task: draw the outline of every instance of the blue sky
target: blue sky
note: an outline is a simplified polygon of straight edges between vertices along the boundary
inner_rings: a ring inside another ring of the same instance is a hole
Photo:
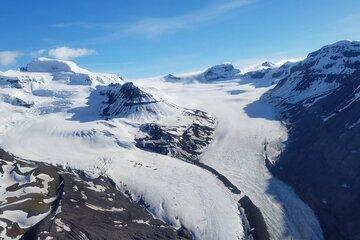
[[[111,72],[130,78],[153,76],[199,70],[218,63],[232,62],[239,67],[265,60],[277,61],[283,59],[304,57],[309,52],[317,49],[323,45],[344,39],[360,40],[360,0],[352,0],[231,0],[102,0],[71,1],[39,0],[35,1],[21,0],[2,0],[0,4],[0,71],[25,65],[32,58],[38,56],[48,56],[73,60],[83,67],[94,71]]]

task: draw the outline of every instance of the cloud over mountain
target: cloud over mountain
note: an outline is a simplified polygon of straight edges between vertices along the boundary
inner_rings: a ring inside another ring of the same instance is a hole
[[[72,48],[65,46],[61,46],[63,47],[57,47],[49,50],[48,53],[49,56],[55,58],[62,59],[66,60],[84,56],[88,56],[94,54],[95,52],[94,50],[85,48]]]

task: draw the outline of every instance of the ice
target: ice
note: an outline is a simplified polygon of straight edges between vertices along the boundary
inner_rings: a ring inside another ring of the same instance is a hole
[[[257,205],[263,214],[272,239],[323,239],[320,226],[312,210],[300,200],[291,188],[271,175],[265,166],[263,151],[265,142],[270,142],[269,146],[279,146],[287,137],[286,129],[275,117],[274,109],[268,104],[259,99],[261,95],[272,87],[255,87],[251,84],[240,84],[236,81],[218,84],[193,84],[187,87],[181,84],[169,83],[158,81],[157,86],[172,97],[174,101],[184,106],[202,109],[216,116],[218,123],[213,142],[201,158],[202,162],[211,166],[224,175]],[[273,156],[279,153],[279,147],[271,149]],[[145,79],[138,82],[146,86],[150,83]],[[232,96],[227,92],[236,90],[240,93]],[[154,84],[154,79],[151,83]]]

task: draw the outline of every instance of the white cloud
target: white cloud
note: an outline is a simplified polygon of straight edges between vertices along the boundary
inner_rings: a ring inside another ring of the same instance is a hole
[[[17,51],[0,51],[0,65],[7,66],[5,65],[9,65],[15,62],[17,58],[21,56],[22,54],[21,52]]]
[[[57,47],[48,51],[48,55],[51,57],[56,58],[67,60],[70,59],[84,56],[88,56],[94,54],[95,52],[94,50],[85,48],[76,48],[78,49],[67,47],[68,46],[64,46],[60,47]]]
[[[165,18],[149,18],[141,20],[132,24],[126,28],[125,32],[129,34],[143,34],[149,37],[155,37],[164,33],[181,29],[185,28],[213,20],[231,11],[244,6],[253,1],[250,0],[233,0],[198,11],[193,12],[183,15]]]

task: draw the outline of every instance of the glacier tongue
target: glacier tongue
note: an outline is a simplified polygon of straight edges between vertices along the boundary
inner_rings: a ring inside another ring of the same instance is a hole
[[[224,83],[202,84],[193,84],[189,87],[179,84],[157,81],[157,86],[169,93],[176,102],[188,107],[202,109],[214,115],[218,121],[214,139],[207,150],[201,157],[201,161],[220,172],[241,190],[243,194],[247,195],[260,210],[264,217],[271,239],[323,239],[321,228],[312,210],[305,204],[300,199],[289,186],[271,176],[265,165],[265,154],[271,159],[278,155],[287,136],[286,130],[274,116],[273,108],[259,99],[262,94],[271,88],[267,87],[256,87],[251,83],[242,83],[242,78],[236,81]],[[150,82],[145,80],[140,83],[148,87]],[[230,94],[236,90],[237,94]],[[268,148],[264,151],[265,144]]]

